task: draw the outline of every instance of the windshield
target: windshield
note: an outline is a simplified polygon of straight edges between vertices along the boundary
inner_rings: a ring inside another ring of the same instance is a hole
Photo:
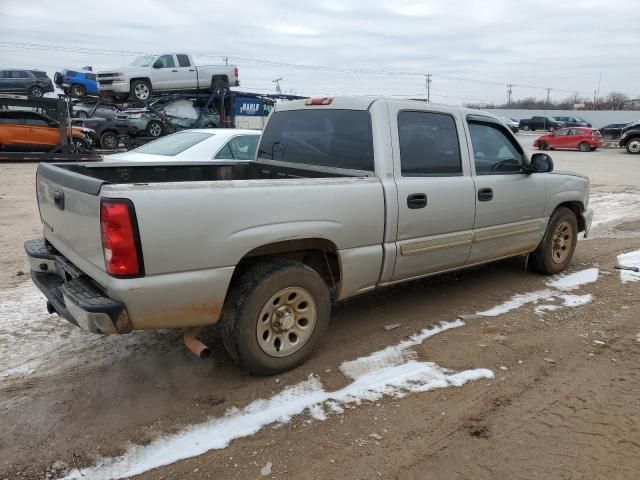
[[[155,57],[148,55],[144,55],[146,56],[141,56],[135,59],[129,66],[133,66],[146,67],[150,65]]]
[[[164,137],[133,150],[132,152],[165,156],[175,156],[215,135],[211,133],[188,131],[183,131]]]

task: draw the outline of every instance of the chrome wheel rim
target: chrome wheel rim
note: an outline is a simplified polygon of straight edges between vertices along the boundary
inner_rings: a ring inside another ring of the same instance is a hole
[[[154,137],[160,136],[161,132],[161,127],[159,124],[155,123],[154,123],[149,126],[149,133]]]
[[[552,259],[557,265],[565,262],[571,253],[574,239],[573,228],[571,224],[567,221],[563,221],[558,224],[553,235],[552,254]]]
[[[74,147],[78,148],[79,149],[83,149],[84,147],[84,143],[78,140],[74,140],[73,143]]]
[[[135,86],[134,92],[137,98],[141,100],[146,100],[149,96],[149,90],[146,84],[140,83]]]
[[[83,96],[84,94],[84,93],[82,88],[78,86],[74,86],[71,90],[71,94],[74,96]]]
[[[629,150],[633,153],[640,153],[640,140],[634,140],[629,143]]]
[[[305,289],[301,287],[287,287],[274,294],[264,305],[257,319],[256,337],[261,350],[268,355],[274,357],[286,357],[298,351],[307,343],[313,332],[317,323],[317,305],[311,294]]]

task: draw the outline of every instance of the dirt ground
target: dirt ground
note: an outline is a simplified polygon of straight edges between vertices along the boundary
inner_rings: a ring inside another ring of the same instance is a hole
[[[617,151],[552,152],[557,169],[575,169],[591,175],[596,216],[594,238],[580,241],[570,271],[599,267],[599,280],[579,288],[576,293],[592,296],[587,304],[536,313],[533,303],[497,316],[472,318],[462,327],[441,333],[415,347],[417,358],[456,371],[475,368],[489,368],[496,376],[451,387],[360,403],[319,421],[304,414],[230,442],[229,446],[152,470],[134,478],[149,479],[345,478],[452,479],[627,479],[640,477],[640,371],[640,282],[622,283],[614,267],[618,253],[640,249],[640,194],[640,159]],[[147,445],[157,438],[223,415],[232,407],[242,408],[255,399],[266,399],[316,374],[326,390],[338,390],[350,382],[340,371],[340,364],[397,343],[424,328],[490,308],[517,295],[544,289],[547,278],[524,270],[523,257],[384,289],[335,306],[331,328],[320,350],[306,365],[276,378],[252,378],[233,365],[224,352],[215,327],[205,334],[214,351],[213,359],[198,360],[181,345],[178,332],[140,332],[124,337],[97,337],[77,330],[45,311],[44,304],[26,300],[29,289],[22,249],[23,240],[37,236],[40,228],[34,193],[34,164],[4,164],[0,166],[0,294],[24,307],[46,327],[56,348],[37,347],[48,358],[27,374],[0,376],[0,479],[53,479],[67,469],[91,467],[100,458],[120,455],[132,444]],[[17,326],[1,325],[0,342],[20,342],[29,348],[29,331],[20,337]],[[39,352],[25,351],[24,355],[37,360]],[[395,323],[401,327],[388,331],[383,327]]]

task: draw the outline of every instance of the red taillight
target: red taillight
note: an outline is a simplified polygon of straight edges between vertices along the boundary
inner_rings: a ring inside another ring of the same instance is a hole
[[[333,102],[333,98],[325,97],[323,98],[314,98],[308,99],[305,101],[305,105],[329,105]]]
[[[134,206],[128,200],[101,200],[101,226],[102,242],[107,273],[116,276],[134,276],[143,274],[142,259],[139,253],[138,237],[135,222]]]
[[[237,66],[236,68],[235,66],[234,71],[235,78],[239,78],[239,71]]]

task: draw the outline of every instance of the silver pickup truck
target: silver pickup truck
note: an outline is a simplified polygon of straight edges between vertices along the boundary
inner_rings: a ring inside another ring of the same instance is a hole
[[[196,66],[190,55],[183,53],[165,53],[158,55],[146,55],[136,58],[130,65],[97,73],[98,88],[101,96],[125,99],[130,96],[132,100],[146,101],[155,92],[184,91],[213,91],[228,90],[230,86],[239,86],[238,69],[235,65],[218,65]]]
[[[401,282],[528,253],[531,268],[552,275],[568,267],[580,232],[588,233],[593,213],[588,206],[589,180],[580,174],[554,172],[550,156],[539,152],[529,158],[510,131],[498,118],[484,112],[406,100],[361,97],[312,99],[279,104],[266,125],[255,161],[239,162],[40,164],[37,173],[37,194],[45,238],[25,242],[33,279],[48,299],[49,308],[85,330],[100,333],[126,333],[134,329],[189,328],[189,347],[199,352],[193,333],[199,327],[220,322],[226,348],[234,360],[255,374],[271,374],[292,368],[307,359],[328,327],[332,302]]]

